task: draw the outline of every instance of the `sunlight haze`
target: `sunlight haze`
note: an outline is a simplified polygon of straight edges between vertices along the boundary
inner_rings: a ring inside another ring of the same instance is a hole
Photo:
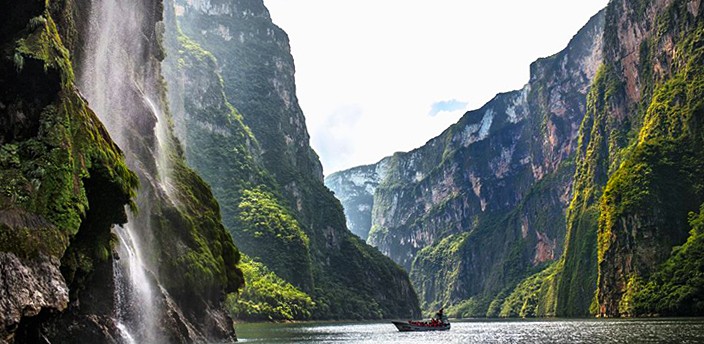
[[[288,33],[296,68],[297,95],[306,118],[312,146],[320,156],[326,175],[344,169],[375,162],[398,151],[409,151],[422,145],[458,120],[465,111],[480,107],[498,93],[519,89],[529,80],[529,64],[538,58],[549,56],[560,51],[587,21],[607,4],[607,0],[583,1],[540,0],[536,1],[474,1],[452,0],[419,1],[397,0],[264,0],[274,22]]]

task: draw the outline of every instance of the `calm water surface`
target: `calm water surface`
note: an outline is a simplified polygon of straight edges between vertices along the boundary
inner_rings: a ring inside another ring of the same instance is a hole
[[[603,320],[599,319],[579,320],[469,320],[452,322],[452,329],[444,332],[398,332],[390,322],[342,323],[255,324],[237,324],[237,332],[240,342],[247,343],[372,343],[376,344],[391,343],[704,343],[704,319],[697,319],[667,319]]]

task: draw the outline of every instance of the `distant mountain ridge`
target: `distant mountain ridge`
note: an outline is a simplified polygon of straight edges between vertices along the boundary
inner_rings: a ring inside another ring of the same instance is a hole
[[[474,297],[483,298],[483,312],[496,294],[534,269],[560,256],[564,235],[564,212],[570,199],[571,183],[568,177],[575,171],[571,158],[576,147],[579,126],[586,108],[587,91],[600,63],[604,15],[603,11],[591,19],[562,52],[532,63],[530,82],[521,90],[500,94],[478,110],[466,113],[459,121],[422,147],[407,153],[398,153],[374,165],[355,168],[327,176],[326,183],[342,201],[352,229],[357,228],[361,237],[369,230],[367,241],[410,271],[424,308],[432,308]],[[546,214],[536,214],[543,206],[551,210]],[[536,194],[538,187],[549,191]],[[453,285],[452,291],[443,287]]]
[[[704,315],[699,274],[704,263],[699,253],[702,249],[702,155],[700,150],[704,112],[702,80],[704,26],[701,20],[704,7],[699,0],[614,0],[582,29],[563,52],[533,64],[523,108],[511,105],[521,92],[501,94],[479,110],[467,113],[459,122],[418,150],[386,158],[380,163],[389,167],[364,166],[333,174],[325,180],[343,202],[351,226],[362,236],[369,229],[368,241],[408,269],[425,309],[446,305],[457,316],[575,316]]]

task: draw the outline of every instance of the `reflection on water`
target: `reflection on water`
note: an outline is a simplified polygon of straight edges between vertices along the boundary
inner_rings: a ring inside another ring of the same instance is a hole
[[[453,321],[451,331],[435,332],[398,332],[390,322],[358,323],[243,324],[237,325],[237,334],[241,343],[372,343],[376,344],[395,343],[582,343],[704,343],[704,319],[697,319],[610,319],[568,320],[477,320]]]

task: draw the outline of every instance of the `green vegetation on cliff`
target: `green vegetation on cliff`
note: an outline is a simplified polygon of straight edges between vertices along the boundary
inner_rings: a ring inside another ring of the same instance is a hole
[[[411,279],[420,291],[421,305],[427,311],[445,306],[449,316],[470,317],[547,316],[555,313],[555,279],[558,263],[552,263],[560,254],[557,244],[563,240],[560,236],[565,226],[564,209],[559,206],[561,191],[569,182],[574,170],[574,163],[570,160],[565,160],[556,171],[534,185],[515,208],[506,214],[490,213],[477,217],[473,224],[474,228],[468,232],[447,236],[438,242],[426,247],[418,253],[411,270]],[[467,269],[477,270],[481,278],[468,278]],[[543,279],[551,276],[551,281],[542,287]]]
[[[626,1],[614,1],[608,7],[605,40],[605,62],[591,88],[586,115],[581,127],[574,195],[568,214],[568,229],[563,268],[557,296],[557,316],[597,314],[607,316],[636,315],[633,298],[642,284],[671,253],[671,248],[685,241],[687,213],[695,209],[702,201],[702,164],[701,141],[702,83],[701,14],[688,6],[686,1],[676,1],[666,5],[650,2],[639,5]],[[637,71],[624,64],[627,45],[638,45]],[[635,26],[650,30],[637,40],[618,34],[619,30],[630,30]],[[632,10],[640,16],[626,15]],[[642,14],[654,12],[653,18]]]
[[[690,213],[689,221],[691,226],[690,236],[682,246],[675,247],[670,258],[662,264],[646,283],[641,279],[633,277],[633,281],[629,281],[629,289],[631,293],[627,301],[625,296],[623,300],[629,306],[628,313],[634,315],[689,316],[704,315],[704,204],[698,213]]]
[[[216,318],[223,292],[236,292],[242,285],[242,274],[236,267],[240,255],[221,223],[218,206],[205,182],[186,166],[173,136],[167,136],[170,146],[166,158],[172,174],[169,187],[176,197],[167,201],[164,190],[155,189],[154,124],[156,111],[149,108],[143,86],[153,86],[159,94],[159,77],[147,75],[146,68],[125,76],[130,91],[120,95],[120,110],[128,102],[131,110],[119,114],[131,127],[123,133],[109,132],[117,137],[130,136],[126,145],[127,160],[80,92],[74,72],[92,61],[75,61],[64,41],[73,43],[70,48],[85,54],[77,45],[96,38],[83,36],[89,30],[79,30],[75,25],[89,26],[86,4],[67,1],[33,1],[6,7],[8,17],[0,25],[2,61],[0,65],[0,210],[0,251],[13,253],[24,260],[58,262],[63,279],[51,281],[51,288],[69,291],[69,307],[32,311],[42,315],[29,319],[33,314],[23,312],[21,341],[34,342],[34,337],[53,342],[70,337],[80,341],[102,342],[117,329],[106,328],[102,333],[88,333],[96,326],[114,323],[115,312],[113,263],[118,239],[110,232],[113,225],[128,222],[125,205],[131,207],[130,225],[136,235],[149,238],[150,249],[143,252],[143,257],[174,302],[159,299],[158,305],[183,314],[164,312],[158,321],[165,324],[177,317],[181,325],[195,326],[187,329],[164,324],[162,331],[189,337],[194,327],[206,337],[221,329],[214,337],[228,337],[233,328],[227,323],[219,329],[201,327],[199,321],[206,312]],[[123,63],[132,66],[159,65],[160,51],[157,41],[152,41],[149,48],[131,60],[112,61],[116,69]],[[162,12],[159,4],[146,4],[152,12],[144,14],[143,30],[155,29]],[[111,102],[107,110],[119,112],[117,102]],[[94,94],[95,89],[82,88],[82,94]],[[119,80],[109,79],[116,84],[104,85],[119,89]],[[134,39],[149,40],[148,33]]]
[[[259,258],[266,266],[291,283],[304,290],[310,290],[313,286],[311,271],[311,259],[309,253],[309,238],[300,228],[298,223],[290,212],[278,204],[274,195],[259,188],[244,191],[239,206],[239,213],[236,226],[238,230],[234,232],[237,243],[246,251],[256,252]]]
[[[302,320],[311,317],[311,302],[301,302],[297,299],[287,300],[288,293],[279,293],[275,288],[312,288],[312,276],[310,271],[309,240],[289,211],[283,206],[279,196],[273,195],[264,184],[275,185],[267,173],[255,160],[252,153],[259,150],[258,143],[248,127],[242,123],[242,117],[227,100],[223,92],[223,82],[217,71],[216,59],[196,43],[181,33],[170,13],[167,17],[170,29],[166,35],[167,50],[174,51],[166,58],[165,73],[170,86],[169,93],[175,129],[184,147],[184,154],[189,164],[208,180],[222,212],[222,220],[227,228],[242,228],[237,231],[230,230],[239,248],[259,261],[249,260],[241,266],[245,274],[246,289],[238,296],[230,295],[229,310],[234,317],[245,320]]]
[[[601,189],[606,179],[609,161],[608,149],[612,132],[610,128],[612,124],[607,111],[618,96],[619,84],[614,75],[613,68],[607,65],[600,68],[594,80],[587,98],[587,111],[580,128],[577,156],[577,164],[574,185],[574,194],[567,212],[567,230],[561,276],[558,284],[556,314],[564,316],[583,316],[589,314],[589,308],[595,296],[597,272],[596,259],[596,229],[599,210],[597,201],[601,195]]]
[[[311,318],[315,305],[310,296],[279,277],[262,264],[244,256],[240,265],[247,283],[239,295],[231,294],[228,298],[228,307],[230,312],[236,319],[259,320],[303,320]]]
[[[562,261],[558,261],[553,263],[542,271],[527,278],[517,285],[510,295],[504,299],[496,299],[504,301],[498,309],[498,304],[493,311],[491,306],[486,316],[493,317],[519,317],[523,318],[540,317],[554,317],[556,309],[556,296],[557,282],[559,279],[559,274],[562,269]]]
[[[648,78],[640,81],[647,85],[640,105],[642,124],[625,160],[610,178],[601,201],[602,214],[599,223],[599,313],[606,315],[637,315],[644,312],[638,309],[632,297],[637,294],[641,281],[646,280],[654,273],[662,275],[662,269],[672,269],[672,266],[655,268],[672,255],[671,261],[682,261],[672,249],[686,241],[688,213],[697,209],[704,196],[704,178],[701,173],[704,168],[704,153],[701,152],[704,104],[702,97],[704,93],[704,25],[700,21],[701,13],[693,15],[685,1],[675,1],[657,17],[658,30],[641,45],[641,64],[667,65],[666,71],[643,73]],[[671,61],[655,60],[662,57],[659,42],[668,41],[676,39],[674,49],[677,53]],[[659,308],[669,315],[679,314],[675,305],[670,300]],[[683,314],[693,314],[686,304],[679,303]],[[676,299],[680,290],[671,296]]]
[[[459,263],[465,253],[462,249],[471,236],[468,232],[445,237],[439,242],[434,245],[425,247],[417,255],[411,270],[411,278],[418,289],[425,291],[421,298],[421,306],[423,310],[438,309],[446,305],[452,305],[452,289],[447,286],[459,284],[461,264]],[[462,316],[469,316],[470,310],[448,309],[448,314],[458,313]]]
[[[219,299],[222,293],[232,293],[238,291],[244,283],[242,272],[236,267],[240,259],[240,254],[231,237],[220,221],[220,213],[218,204],[205,181],[186,165],[184,160],[175,160],[172,173],[177,186],[176,191],[177,205],[173,208],[164,204],[159,212],[151,215],[152,221],[151,230],[155,232],[159,248],[162,271],[160,280],[170,293],[177,295],[182,302],[193,306],[201,300]]]
[[[3,91],[0,100],[3,105],[3,127],[0,131],[0,230],[0,251],[16,253],[19,257],[30,258],[45,254],[62,259],[68,283],[72,283],[78,271],[86,274],[92,271],[94,263],[109,259],[112,243],[109,229],[112,224],[126,222],[124,204],[130,204],[138,183],[137,178],[125,165],[123,154],[110,138],[106,130],[75,89],[71,61],[49,10],[45,9],[42,13],[32,19],[2,48],[4,61],[0,68]],[[112,195],[109,199],[102,197],[103,192]],[[90,243],[83,241],[87,237]]]
[[[184,10],[178,18],[172,9],[167,8],[167,25],[179,25],[183,31],[178,37],[167,34],[167,78],[176,132],[183,143],[186,159],[213,186],[213,193],[222,206],[223,221],[244,253],[282,279],[309,295],[317,306],[309,312],[289,312],[293,318],[348,319],[412,316],[418,311],[416,296],[404,272],[385,257],[348,233],[340,204],[322,183],[322,171],[315,152],[310,148],[303,115],[296,101],[292,62],[285,33],[273,24],[262,1],[235,1],[210,14],[191,3],[175,1]],[[269,289],[259,287],[259,296],[245,292],[238,300],[258,304],[278,299],[276,295],[261,296]],[[268,274],[255,273],[247,283],[265,285]],[[251,310],[237,311],[240,316],[259,318],[264,316]],[[285,318],[289,315],[264,315]]]
[[[682,0],[667,4],[651,2],[612,1],[606,11],[604,50],[605,60],[592,83],[587,99],[585,116],[580,126],[573,194],[567,214],[565,247],[563,256],[544,270],[525,279],[513,289],[499,293],[489,307],[487,316],[585,316],[591,314],[610,316],[631,316],[647,314],[680,315],[702,314],[698,302],[700,263],[696,253],[699,216],[690,216],[692,231],[688,242],[679,248],[686,238],[688,212],[696,210],[703,198],[704,182],[704,155],[701,151],[704,105],[704,63],[702,9]],[[630,37],[621,31],[643,30],[643,37]],[[632,66],[628,60],[635,57],[637,62]],[[636,55],[631,50],[637,46]]]

